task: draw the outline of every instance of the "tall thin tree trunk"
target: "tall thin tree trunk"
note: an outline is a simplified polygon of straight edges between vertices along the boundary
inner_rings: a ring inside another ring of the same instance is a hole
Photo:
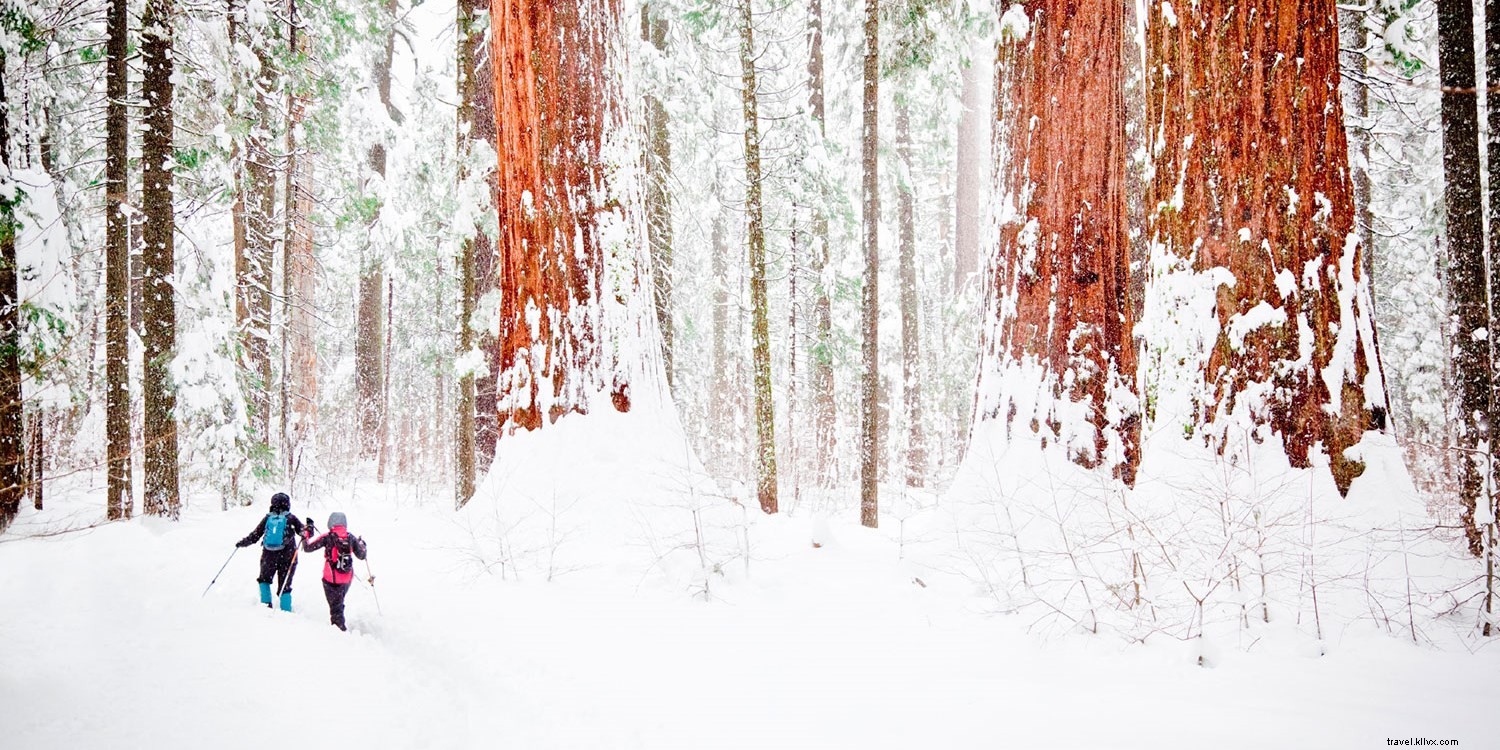
[[[147,0],[143,21],[142,45],[146,107],[142,151],[144,234],[142,281],[143,376],[144,512],[176,519],[180,511],[176,395],[170,366],[176,347],[175,295],[172,284],[175,274],[175,223],[173,202],[174,120],[173,93],[173,27],[175,11],[173,0]]]
[[[733,423],[735,396],[735,381],[732,373],[728,342],[735,338],[730,330],[729,310],[733,303],[730,288],[729,268],[730,246],[723,207],[716,204],[712,227],[712,273],[713,295],[711,347],[712,383],[709,412],[711,424],[728,425]],[[715,431],[712,456],[715,471],[724,472],[728,457],[721,431]],[[715,182],[716,186],[725,183],[720,179]]]
[[[0,244],[0,533],[6,529],[18,513],[25,490],[24,441],[24,415],[20,365],[21,323],[16,242],[17,225],[15,210],[18,201],[17,188],[11,177],[12,166],[15,162],[11,155],[7,106],[0,104]],[[4,102],[7,52],[0,46],[0,102]]]
[[[898,269],[902,334],[902,356],[903,394],[907,432],[905,483],[911,487],[922,487],[925,482],[927,459],[923,429],[921,347],[919,335],[919,304],[916,265],[916,224],[914,187],[912,183],[913,166],[911,156],[910,108],[903,98],[898,104],[896,114],[897,150],[902,166],[898,188],[899,201],[898,212],[899,230]]]
[[[669,387],[674,381],[673,273],[673,233],[670,182],[671,174],[671,148],[668,116],[663,101],[649,92],[645,97],[649,152],[646,158],[646,189],[647,231],[652,263],[656,314],[662,337],[665,370]],[[661,54],[665,54],[668,21],[660,16],[658,8],[648,1],[641,6],[641,38],[648,42]]]
[[[131,434],[129,372],[129,221],[125,212],[128,172],[128,118],[125,99],[127,95],[128,0],[111,0],[107,16],[105,209],[106,217],[105,301],[106,373],[105,381],[106,427],[107,517],[111,520],[130,517],[133,512],[131,477]]]
[[[764,232],[756,60],[752,5],[751,0],[740,0],[740,54],[742,70],[742,97],[744,120],[744,145],[746,180],[747,241],[749,258],[752,329],[752,353],[754,396],[754,417],[757,441],[756,453],[757,495],[763,513],[776,513],[778,509],[778,491],[773,403],[771,389],[769,319],[766,272],[766,253]]]
[[[271,444],[273,371],[271,349],[276,221],[276,183],[277,157],[273,150],[272,122],[275,115],[274,91],[277,79],[272,50],[274,27],[267,20],[247,24],[248,44],[258,60],[258,74],[250,81],[254,115],[247,138],[245,227],[246,233],[245,263],[239,282],[246,312],[245,327],[242,332],[250,385],[248,396],[251,432],[255,442],[267,446]]]
[[[1234,284],[1219,285],[1215,301],[1220,332],[1202,367],[1209,395],[1196,418],[1206,437],[1225,447],[1221,417],[1240,412],[1278,432],[1292,466],[1309,467],[1313,445],[1322,443],[1337,487],[1344,493],[1365,466],[1345,453],[1377,422],[1376,393],[1365,393],[1366,375],[1379,366],[1357,231],[1339,89],[1336,4],[1333,0],[1308,1],[1292,9],[1277,0],[1256,0],[1229,7],[1177,6],[1174,14],[1154,4],[1149,26],[1149,102],[1156,163],[1145,205],[1155,207],[1151,225],[1156,241],[1204,274],[1222,267],[1234,276]],[[1272,148],[1283,140],[1296,149]]]
[[[468,0],[473,4],[470,11],[473,25],[468,41],[471,47],[467,58],[473,69],[466,79],[472,100],[468,137],[471,145],[483,141],[492,147],[496,144],[495,119],[491,114],[495,108],[495,92],[492,59],[489,46],[485,44],[490,13],[490,0]],[[496,377],[499,371],[500,346],[498,340],[487,332],[476,331],[473,346],[483,351],[487,366],[475,380],[474,410],[476,470],[490,466],[494,459],[497,433]],[[478,300],[496,287],[498,258],[495,244],[490,234],[476,226],[473,236],[473,244],[476,310]],[[495,215],[498,184],[498,174],[490,167],[488,180],[490,189],[485,210],[491,216]]]
[[[286,322],[283,328],[283,395],[282,414],[284,458],[288,479],[295,478],[304,446],[309,443],[317,422],[317,361],[314,308],[316,300],[316,256],[312,223],[314,179],[313,155],[297,142],[296,135],[305,118],[308,98],[297,86],[289,86],[287,94],[288,125],[286,139],[288,157],[285,197],[285,225],[283,283]],[[308,51],[308,33],[302,21],[298,0],[288,0],[289,33],[293,50],[300,57]]]
[[[878,0],[865,0],[863,84],[862,154],[863,176],[864,270],[862,308],[863,369],[860,389],[861,411],[859,448],[861,464],[861,524],[873,528],[878,526],[878,490],[880,451],[879,409],[880,385],[878,346],[879,299],[878,294],[879,259],[879,225],[880,217],[878,167],[879,57],[878,34],[880,13]]]
[[[382,404],[385,376],[383,372],[385,329],[390,323],[384,317],[381,299],[386,283],[384,268],[384,247],[371,247],[361,269],[358,291],[355,343],[356,408],[363,456],[378,457],[383,450],[384,419]],[[391,69],[393,57],[397,6],[395,0],[384,0],[381,21],[384,28],[384,45],[375,62],[373,76],[379,98],[393,121],[401,121],[391,102]],[[387,163],[387,149],[382,137],[368,149],[368,166],[379,178],[381,190],[380,203],[386,199],[385,182]],[[370,222],[372,237],[380,221],[380,209],[378,205]]]
[[[812,399],[816,477],[820,485],[830,484],[836,474],[835,459],[836,412],[832,348],[831,298],[825,276],[830,257],[830,238],[827,196],[820,195],[814,209],[813,246],[811,256],[811,275],[815,278],[814,323],[809,373],[809,389]],[[812,114],[818,124],[818,137],[826,139],[822,4],[821,0],[812,0],[810,4],[809,29],[809,97]]]
[[[390,381],[392,338],[393,326],[387,325],[385,329],[385,336],[381,366],[382,380],[380,384],[380,391],[377,466],[377,482],[384,483],[387,469],[390,446]],[[387,276],[387,285],[385,319],[390,322],[392,316],[394,297],[394,279]]]
[[[463,184],[469,177],[470,146],[476,119],[493,121],[484,110],[477,109],[476,90],[480,73],[476,58],[483,52],[483,27],[477,23],[481,13],[487,14],[487,4],[474,0],[461,0],[457,7],[459,93],[462,101],[458,111],[459,184]],[[475,377],[472,364],[460,370],[455,447],[455,506],[460,509],[470,500],[475,490],[476,466]],[[457,262],[460,281],[459,335],[456,344],[456,358],[467,359],[476,348],[473,327],[477,296],[475,249],[482,230],[474,227],[461,243]]]
[[[1461,517],[1471,552],[1477,556],[1483,551],[1482,533],[1475,521],[1476,502],[1483,497],[1485,481],[1476,452],[1490,439],[1488,420],[1492,382],[1488,339],[1476,333],[1489,330],[1481,190],[1473,17],[1472,6],[1467,0],[1438,0],[1439,61],[1442,101],[1448,295],[1454,328],[1452,367],[1457,390],[1458,447],[1467,452],[1459,462]]]
[[[972,59],[963,72],[956,163],[954,249],[954,290],[961,291],[972,275],[979,271],[979,250],[983,204],[987,197],[993,162],[991,157],[994,93],[995,52],[990,42],[975,41],[971,49]]]

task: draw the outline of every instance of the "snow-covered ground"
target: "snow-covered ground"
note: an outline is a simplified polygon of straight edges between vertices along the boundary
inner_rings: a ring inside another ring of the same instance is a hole
[[[1417,646],[1359,624],[1341,626],[1324,640],[1322,656],[1295,630],[1266,629],[1256,642],[1217,643],[1211,668],[1196,665],[1200,645],[1165,637],[1133,645],[1109,636],[1037,634],[1029,617],[989,615],[973,581],[895,522],[877,531],[860,528],[852,514],[763,517],[674,474],[669,461],[647,465],[652,436],[594,453],[587,434],[556,431],[582,453],[514,450],[469,509],[454,514],[447,490],[327,480],[294,498],[294,511],[323,523],[332,509],[347,512],[352,530],[368,539],[376,590],[361,582],[349,592],[349,634],[331,628],[318,581],[322,561],[304,558],[296,580],[294,613],[271,612],[256,603],[256,548],[239,551],[206,597],[203,588],[267,505],[221,512],[215,498],[195,498],[178,524],[145,518],[55,536],[28,536],[97,519],[103,494],[86,492],[84,476],[58,481],[45,512],[26,511],[0,542],[0,724],[4,748],[257,748],[284,742],[372,748],[761,748],[1226,747],[1377,748],[1392,738],[1456,739],[1465,748],[1494,746],[1493,707],[1500,698],[1500,649]],[[559,479],[544,492],[523,478],[526,466]],[[564,469],[578,455],[594,456],[585,468]]]

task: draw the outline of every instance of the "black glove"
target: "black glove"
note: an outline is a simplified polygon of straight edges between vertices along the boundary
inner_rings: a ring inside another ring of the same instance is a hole
[[[241,548],[248,547],[251,543],[245,540],[241,540],[235,544],[235,548]]]

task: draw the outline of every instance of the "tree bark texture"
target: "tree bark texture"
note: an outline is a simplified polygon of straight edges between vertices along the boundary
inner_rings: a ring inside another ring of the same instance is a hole
[[[916,229],[915,198],[911,178],[913,167],[911,156],[910,110],[906,102],[902,100],[896,108],[897,151],[902,167],[898,181],[898,215],[899,233],[898,268],[901,321],[903,396],[907,434],[905,469],[905,483],[911,487],[923,487],[927,471],[927,459],[923,431],[921,345],[919,334],[919,303],[916,264]]]
[[[176,394],[170,367],[176,346],[175,292],[171,283],[175,277],[175,224],[173,200],[174,126],[173,88],[173,26],[175,10],[173,0],[147,0],[142,26],[145,107],[142,158],[142,206],[145,219],[141,298],[142,302],[144,487],[143,508],[147,514],[177,518],[180,512]]]
[[[468,136],[471,143],[483,141],[494,147],[496,143],[495,118],[490,115],[495,109],[495,90],[491,48],[486,43],[490,27],[490,0],[467,0],[470,4],[471,32],[466,41],[469,45],[468,61],[473,68],[465,76],[465,84],[472,103]],[[479,467],[487,467],[493,462],[497,437],[496,377],[499,371],[500,346],[498,340],[487,333],[476,332],[476,345],[483,349],[488,367],[475,380],[475,444],[476,462]],[[484,231],[476,229],[473,236],[473,246],[476,302],[496,287],[498,258],[493,238]],[[491,204],[497,194],[498,178],[492,169],[489,178]],[[485,208],[493,214],[494,204]]]
[[[317,425],[317,396],[318,392],[315,307],[316,303],[316,253],[313,234],[312,214],[314,210],[314,162],[312,154],[296,141],[296,132],[305,119],[309,98],[304,91],[289,88],[287,95],[288,120],[283,287],[287,309],[283,343],[285,360],[282,413],[284,450],[288,477],[294,477],[300,462],[302,447],[310,442]],[[298,57],[306,56],[308,48],[308,33],[301,16],[299,0],[288,0],[291,46]]]
[[[995,51],[990,42],[975,42],[972,48],[973,55],[969,65],[962,73],[961,107],[957,145],[954,213],[954,290],[961,290],[972,276],[979,271],[979,247],[982,230],[983,204],[989,192],[987,187],[993,173],[992,146],[994,113]]]
[[[631,407],[630,384],[623,370],[607,359],[603,314],[604,252],[596,219],[609,209],[601,149],[614,120],[619,94],[609,47],[618,32],[619,8],[616,0],[583,0],[557,4],[533,0],[493,0],[491,7],[497,146],[502,155],[498,172],[500,328],[500,359],[496,390],[499,434],[537,429],[569,413],[589,413],[593,396],[607,389],[613,408],[624,413]]]
[[[253,111],[246,145],[245,226],[245,250],[239,276],[239,289],[246,314],[242,324],[242,338],[249,385],[247,396],[252,441],[264,445],[270,444],[273,372],[271,356],[272,309],[277,222],[276,207],[276,178],[278,156],[274,154],[272,124],[275,108],[273,97],[277,78],[271,47],[275,30],[269,23],[244,25],[243,30],[248,31],[248,45],[258,60],[258,74],[250,80]]]
[[[674,355],[673,293],[673,231],[670,183],[671,175],[671,148],[668,116],[663,101],[649,92],[645,97],[648,143],[649,148],[646,158],[646,187],[647,233],[650,250],[656,316],[662,339],[664,364],[669,386],[673,383]],[[660,55],[665,55],[669,22],[660,15],[660,9],[647,2],[641,6],[641,38],[651,44]]]
[[[493,101],[482,104],[478,101],[478,87],[490,88],[488,67],[481,69],[480,58],[487,57],[483,43],[488,16],[488,0],[460,0],[457,9],[459,89],[462,102],[458,110],[458,152],[460,156],[460,184],[469,177],[467,166],[473,140],[479,136],[474,129],[482,124],[488,132],[489,140],[493,140],[493,117],[487,116]],[[472,498],[476,482],[476,454],[478,435],[476,420],[476,378],[471,368],[460,375],[455,447],[455,506],[460,509]],[[460,281],[459,335],[456,347],[458,357],[465,357],[475,350],[477,342],[473,327],[478,295],[476,255],[490,248],[489,237],[479,228],[475,226],[461,244],[457,263]]]
[[[1131,340],[1133,317],[1129,301],[1129,242],[1126,215],[1126,165],[1122,61],[1123,5],[1105,0],[1035,0],[1024,4],[1031,23],[1028,38],[1001,46],[998,90],[1002,203],[1010,213],[1001,226],[999,254],[987,299],[997,305],[986,328],[984,378],[997,378],[994,387],[981,381],[978,419],[1004,419],[1012,432],[1022,425],[1041,436],[1042,444],[1062,443],[1072,461],[1087,467],[1103,466],[1130,485],[1138,462],[1139,420],[1132,399],[1119,396],[1134,391],[1136,360]],[[1064,404],[1081,404],[1084,424],[1069,421],[1079,410]],[[1038,400],[1027,408],[1032,393]]]
[[[128,0],[111,0],[107,17],[106,70],[106,137],[105,194],[106,232],[105,306],[107,517],[112,520],[131,517],[133,510],[131,478],[131,433],[129,375],[129,223],[124,207],[127,197],[128,161],[127,66],[128,44]]]
[[[830,258],[830,238],[827,197],[822,195],[815,208],[810,272],[816,280],[814,287],[814,332],[812,337],[809,373],[809,387],[813,411],[815,476],[820,485],[829,485],[836,475],[834,440],[837,431],[832,347],[831,296],[825,277]],[[809,9],[809,101],[811,112],[817,123],[819,136],[826,138],[822,0],[812,0]]]
[[[1462,521],[1471,553],[1480,555],[1484,546],[1475,516],[1476,504],[1484,495],[1483,461],[1477,452],[1490,437],[1488,419],[1491,403],[1490,338],[1475,333],[1491,329],[1487,296],[1481,190],[1473,16],[1471,4],[1457,0],[1438,0],[1439,63],[1442,100],[1448,295],[1453,326],[1452,372],[1456,390],[1455,422],[1458,426],[1458,447],[1466,453],[1458,463]]]
[[[879,411],[880,383],[878,344],[879,299],[878,294],[879,259],[879,224],[878,129],[880,63],[878,37],[880,8],[878,0],[865,0],[863,83],[862,152],[863,183],[864,271],[861,321],[863,366],[860,391],[861,413],[859,447],[861,463],[861,524],[873,528],[878,526],[878,489],[881,448]]]
[[[1296,5],[1262,0],[1177,7],[1174,18],[1153,4],[1148,29],[1148,114],[1157,162],[1147,196],[1154,241],[1203,272],[1232,274],[1233,282],[1217,286],[1216,312],[1221,329],[1205,364],[1208,391],[1197,418],[1205,428],[1243,407],[1254,421],[1279,431],[1292,466],[1309,467],[1312,447],[1321,442],[1341,493],[1363,470],[1363,463],[1344,455],[1378,419],[1367,400],[1367,377],[1378,364],[1368,292],[1356,226],[1339,87],[1336,4],[1331,0],[1302,0]]]
[[[742,98],[744,121],[744,149],[746,180],[746,233],[749,257],[754,405],[754,417],[757,438],[756,453],[757,497],[764,513],[776,513],[778,509],[778,490],[774,427],[773,399],[771,390],[769,318],[766,271],[766,255],[763,210],[756,60],[752,0],[740,0],[740,55],[742,66]]]
[[[15,162],[11,155],[7,108],[0,104],[0,185],[8,189],[0,191],[0,532],[4,531],[18,514],[22,498],[26,493],[24,456],[25,452],[22,381],[20,368],[21,322],[16,241],[17,223],[15,215],[19,194],[10,192],[17,188],[10,178],[11,167]],[[6,98],[5,77],[7,52],[0,47],[0,103]]]
[[[359,282],[356,319],[355,358],[356,403],[359,430],[362,438],[361,450],[364,457],[378,457],[381,452],[385,417],[383,405],[385,375],[383,350],[387,326],[382,299],[386,284],[384,269],[384,249],[372,243],[364,262]],[[372,73],[378,95],[392,121],[399,122],[401,118],[391,102],[391,69],[393,57],[397,6],[395,0],[384,0],[381,22],[385,27],[383,48],[377,53]],[[381,134],[368,150],[367,161],[369,168],[378,178],[380,195],[370,222],[372,239],[378,236],[381,204],[386,199],[385,186],[387,159],[384,127]]]

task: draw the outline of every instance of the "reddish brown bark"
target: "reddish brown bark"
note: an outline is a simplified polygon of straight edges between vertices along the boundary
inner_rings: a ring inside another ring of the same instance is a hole
[[[619,89],[612,78],[610,44],[617,32],[619,13],[617,0],[578,0],[564,4],[530,0],[495,0],[491,3],[496,132],[499,161],[497,198],[499,223],[497,283],[501,293],[499,374],[496,385],[499,434],[535,429],[568,413],[591,411],[590,397],[607,388],[614,408],[629,411],[629,382],[604,362],[600,345],[604,263],[596,217],[608,209],[601,149],[611,124]]]
[[[1205,366],[1212,400],[1202,405],[1198,420],[1206,426],[1236,409],[1242,396],[1254,383],[1274,386],[1264,400],[1245,404],[1255,421],[1280,431],[1293,466],[1308,467],[1310,449],[1320,440],[1329,455],[1338,489],[1345,492],[1364,465],[1343,455],[1379,417],[1366,402],[1363,386],[1368,367],[1376,361],[1367,295],[1356,291],[1362,272],[1340,99],[1335,0],[1183,3],[1171,18],[1153,3],[1148,26],[1148,119],[1155,137],[1156,164],[1145,205],[1155,207],[1150,224],[1155,240],[1202,271],[1222,267],[1234,274],[1235,284],[1218,286],[1216,306],[1221,332]],[[1285,322],[1258,326],[1236,348],[1227,331],[1233,319],[1263,304],[1284,310]],[[1324,379],[1337,347],[1342,347],[1332,389]]]
[[[1126,215],[1122,39],[1123,5],[1107,0],[1034,0],[1024,5],[1032,26],[1026,40],[1001,45],[998,97],[1003,199],[1017,211],[1001,227],[999,260],[992,281],[992,298],[999,302],[998,339],[986,348],[1006,368],[1034,360],[1054,399],[1090,404],[1087,419],[1094,432],[1093,441],[1072,441],[1067,447],[1074,462],[1091,467],[1106,464],[1127,483],[1133,483],[1138,458],[1139,422],[1130,404],[1118,403],[1117,388],[1133,389],[1136,359],[1131,340],[1133,313],[1127,301],[1129,248]],[[1062,425],[1062,414],[1040,403],[1036,414],[1019,416],[1009,407],[1004,419],[1028,418],[1032,430],[1049,431],[1053,437],[1074,433],[1082,425]],[[980,419],[997,418],[1003,402],[982,404]],[[1110,460],[1110,435],[1117,435],[1124,454]]]

